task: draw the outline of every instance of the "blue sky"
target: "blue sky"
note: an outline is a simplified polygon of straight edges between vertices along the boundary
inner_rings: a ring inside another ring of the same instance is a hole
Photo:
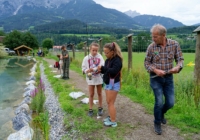
[[[129,10],[136,11],[141,14],[146,14],[160,16],[168,17],[179,21],[186,25],[192,25],[198,23],[200,23],[200,1],[198,0],[93,0],[97,3],[100,4],[105,7],[115,9],[119,11],[124,12]]]

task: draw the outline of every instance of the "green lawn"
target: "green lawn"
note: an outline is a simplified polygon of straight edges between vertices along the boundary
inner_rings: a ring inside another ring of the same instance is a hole
[[[132,53],[132,69],[138,69],[145,70],[144,67],[144,63],[145,53]],[[185,53],[183,54],[184,60],[184,67],[181,73],[185,73],[187,74],[189,72],[193,72],[194,68],[194,66],[190,67],[191,66],[187,66],[188,63],[192,61],[195,62],[195,54],[193,53]],[[123,59],[124,59],[123,63],[123,67],[127,68],[128,66],[128,54],[127,52],[123,52]],[[82,61],[82,60],[84,57],[84,52],[76,52],[75,57],[77,60]],[[72,52],[70,52],[70,56],[73,57]],[[104,59],[105,59],[105,55],[103,54]]]

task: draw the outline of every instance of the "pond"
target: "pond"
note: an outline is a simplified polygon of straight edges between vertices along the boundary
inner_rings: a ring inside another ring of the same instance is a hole
[[[22,58],[17,58],[0,59],[0,140],[7,139],[7,137],[12,133],[16,131],[12,129],[12,120],[15,116],[14,112],[16,108],[21,102],[23,99],[24,88],[26,87],[25,83],[26,83],[28,78],[30,77],[29,72],[30,74],[30,69],[32,68],[34,63],[32,60],[28,60],[27,58]]]

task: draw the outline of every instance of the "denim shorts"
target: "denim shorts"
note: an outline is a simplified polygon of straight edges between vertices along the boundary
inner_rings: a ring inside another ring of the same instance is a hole
[[[114,86],[110,86],[110,84],[105,84],[104,89],[107,90],[114,90],[118,92],[120,89],[120,82],[116,82],[118,83],[114,83]]]

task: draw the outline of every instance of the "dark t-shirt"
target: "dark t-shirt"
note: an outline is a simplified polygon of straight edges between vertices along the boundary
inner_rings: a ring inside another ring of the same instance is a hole
[[[63,60],[63,62],[69,62],[69,58],[69,54],[67,50],[63,50],[62,52],[62,56],[64,57],[64,56],[68,55],[68,57],[67,58],[63,58]]]

